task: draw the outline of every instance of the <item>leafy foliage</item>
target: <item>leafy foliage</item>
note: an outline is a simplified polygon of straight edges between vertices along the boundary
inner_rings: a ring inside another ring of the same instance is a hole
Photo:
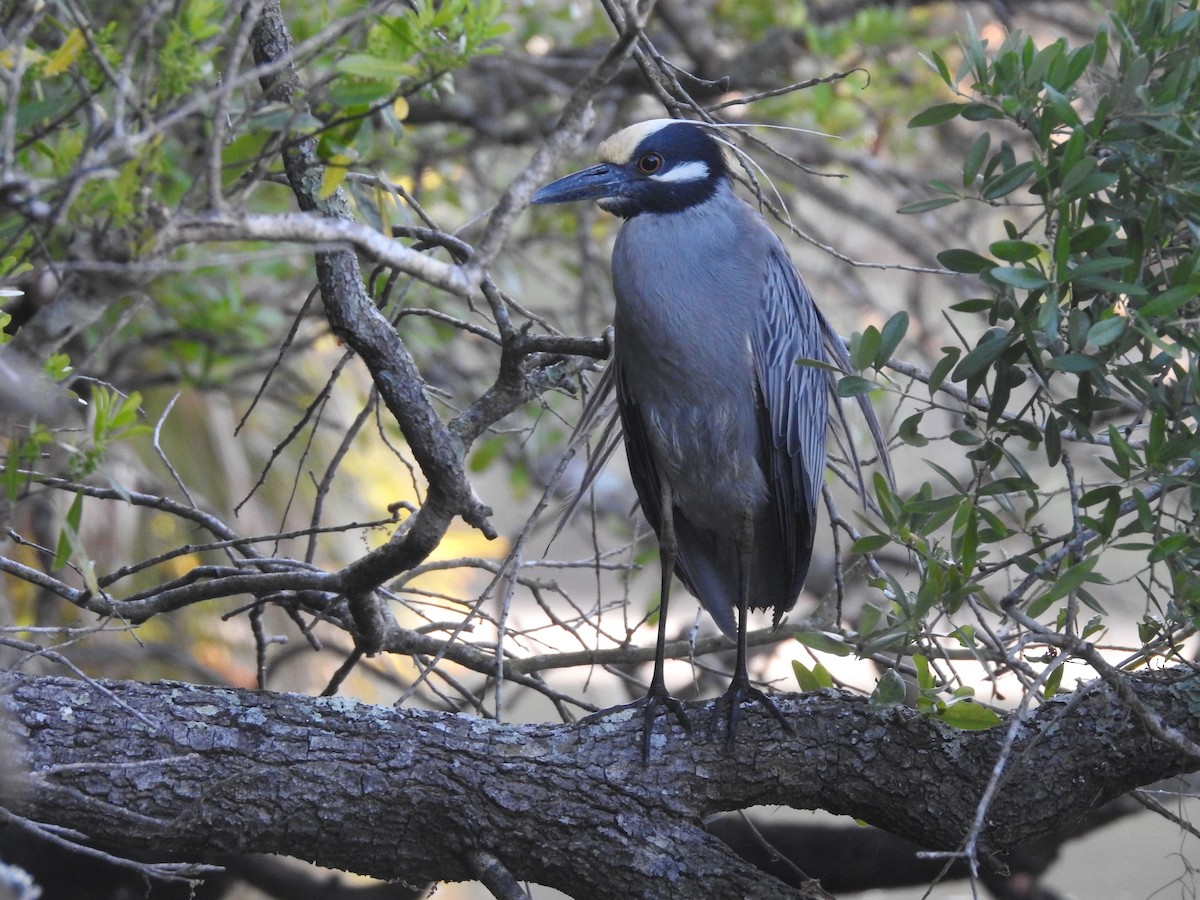
[[[1144,634],[1166,639],[1163,650],[1200,624],[1200,580],[1196,576],[1200,536],[1193,512],[1197,494],[1197,313],[1200,309],[1196,109],[1200,55],[1200,16],[1173,2],[1122,3],[1090,42],[1072,48],[1064,38],[1040,47],[1032,38],[1013,31],[993,50],[974,34],[964,42],[957,72],[935,51],[930,62],[959,101],[935,105],[911,119],[912,128],[958,123],[976,134],[963,161],[961,184],[933,183],[943,197],[911,204],[901,212],[923,213],[970,200],[1005,211],[1000,234],[981,247],[948,248],[937,256],[944,267],[976,279],[984,295],[955,305],[960,315],[983,315],[987,327],[978,339],[947,347],[927,378],[931,400],[903,419],[898,435],[915,448],[930,443],[921,422],[953,388],[962,423],[948,435],[972,463],[967,481],[932,463],[940,479],[905,497],[878,481],[879,531],[858,549],[878,550],[892,539],[911,551],[920,569],[919,587],[909,590],[890,577],[879,578],[894,607],[876,626],[885,635],[901,626],[911,639],[937,609],[953,615],[962,605],[1012,615],[1034,634],[1084,640],[1102,629],[1106,612],[1091,589],[1107,582],[1103,557],[1118,549],[1143,556],[1136,575],[1156,615]],[[877,367],[878,334],[867,330],[850,345],[856,368]],[[1037,448],[1066,484],[1062,490],[1047,490],[1025,448]],[[1098,454],[1111,476],[1084,482],[1074,463]],[[1068,528],[1054,529],[1064,496],[1069,508]],[[998,576],[1014,569],[1018,578],[1000,593]],[[958,643],[974,653],[979,645],[958,635]],[[1004,641],[1017,641],[1020,631],[1006,631]]]

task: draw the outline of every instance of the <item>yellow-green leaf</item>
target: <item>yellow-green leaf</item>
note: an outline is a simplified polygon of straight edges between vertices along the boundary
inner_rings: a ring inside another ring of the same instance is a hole
[[[67,70],[78,57],[85,45],[85,41],[80,29],[74,29],[67,37],[59,48],[43,69],[43,75],[47,77],[55,76]]]
[[[327,160],[319,193],[319,199],[326,199],[336,192],[344,180],[348,171],[348,166],[351,161],[347,155],[337,154],[332,156]]]
[[[821,686],[819,681],[812,671],[802,663],[793,659],[792,666],[799,687],[802,692],[807,692],[820,690]]]
[[[995,711],[979,703],[969,700],[949,704],[936,718],[955,728],[968,731],[985,730],[1001,724],[1002,719]]]
[[[831,674],[825,666],[821,662],[816,662],[813,667],[812,674],[822,688],[829,688],[833,687],[833,679]]]
[[[56,571],[65,566],[78,546],[78,534],[82,516],[83,494],[76,494],[63,520],[52,565],[52,569]]]

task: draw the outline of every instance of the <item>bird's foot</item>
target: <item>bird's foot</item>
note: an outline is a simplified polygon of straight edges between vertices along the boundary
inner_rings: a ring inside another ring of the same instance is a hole
[[[786,733],[790,734],[794,733],[793,727],[770,697],[761,690],[750,685],[748,680],[735,678],[726,692],[716,700],[709,726],[709,740],[715,735],[717,725],[723,717],[722,710],[727,707],[724,717],[727,722],[727,731],[726,750],[733,749],[742,703],[748,700],[756,702],[777,719]]]
[[[668,693],[665,688],[657,689],[653,685],[646,697],[636,701],[600,711],[584,718],[581,722],[590,723],[608,717],[616,712],[641,709],[643,718],[642,759],[644,765],[648,765],[650,753],[650,742],[655,722],[664,707],[672,714],[686,733],[691,734],[691,726],[683,703]]]

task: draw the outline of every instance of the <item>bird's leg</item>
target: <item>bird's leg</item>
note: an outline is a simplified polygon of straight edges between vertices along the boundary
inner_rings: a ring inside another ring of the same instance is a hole
[[[643,699],[586,717],[583,722],[594,720],[618,710],[642,708],[643,714],[642,760],[645,766],[649,762],[651,734],[660,708],[665,706],[675,717],[685,732],[690,733],[691,728],[684,705],[669,693],[665,683],[665,650],[668,606],[672,576],[674,571],[677,548],[673,519],[673,497],[670,485],[665,478],[661,481],[660,494],[661,507],[659,533],[661,580],[660,602],[658,612],[657,638],[654,667],[647,695]]]
[[[738,546],[739,581],[737,647],[735,670],[729,687],[715,705],[709,730],[710,738],[720,718],[723,707],[727,706],[727,749],[732,749],[734,742],[741,703],[748,698],[756,701],[775,717],[789,734],[793,728],[770,697],[750,683],[747,662],[747,637],[750,591],[750,563],[753,547],[753,525],[751,517],[747,515],[739,529]]]
[[[661,581],[654,668],[647,696],[644,700],[644,717],[642,755],[644,764],[648,764],[651,732],[660,707],[665,706],[673,713],[685,731],[690,732],[690,726],[683,704],[669,693],[665,683],[665,651],[668,607],[670,590],[677,551],[677,543],[673,518],[673,492],[667,479],[663,477],[660,484],[660,524],[659,533]]]

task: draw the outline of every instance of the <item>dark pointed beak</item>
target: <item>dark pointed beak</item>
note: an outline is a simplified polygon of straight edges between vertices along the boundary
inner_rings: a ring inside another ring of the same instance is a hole
[[[617,194],[625,180],[624,174],[619,166],[603,163],[564,177],[542,187],[532,196],[531,203],[544,204],[608,198]]]

